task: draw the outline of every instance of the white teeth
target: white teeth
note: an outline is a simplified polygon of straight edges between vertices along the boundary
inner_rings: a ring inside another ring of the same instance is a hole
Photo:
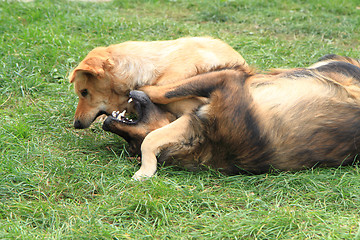
[[[133,100],[131,97],[128,101],[128,103],[131,103]]]
[[[125,116],[126,110],[124,110],[124,111],[120,113],[120,111],[113,111],[112,114],[113,117],[119,119],[119,120],[123,120],[123,119]]]
[[[120,121],[125,123],[130,122],[134,122],[133,119],[128,119],[126,116],[125,118],[126,110],[125,110],[120,113],[120,111],[114,111],[112,112],[112,116]]]

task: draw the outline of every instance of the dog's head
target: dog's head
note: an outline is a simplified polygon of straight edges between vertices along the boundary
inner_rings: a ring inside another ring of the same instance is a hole
[[[125,79],[118,78],[118,77],[115,73],[117,70],[112,56],[106,48],[99,47],[92,50],[78,66],[72,72],[69,77],[70,83],[74,84],[75,91],[79,98],[78,105],[75,114],[74,127],[79,129],[89,127],[94,120],[100,115],[104,114],[108,115],[113,111],[126,106],[127,101],[127,97],[130,91]]]
[[[122,112],[118,111],[114,112],[109,116],[107,118],[103,124],[103,128],[105,131],[109,131],[118,135],[125,139],[129,144],[129,151],[133,154],[140,154],[140,147],[142,142],[148,133],[169,124],[170,123],[175,120],[175,116],[172,114],[161,109],[159,106],[152,103],[148,96],[144,92],[135,90],[130,92],[130,97],[129,101],[136,113],[136,116],[133,118],[128,117],[125,110]]]

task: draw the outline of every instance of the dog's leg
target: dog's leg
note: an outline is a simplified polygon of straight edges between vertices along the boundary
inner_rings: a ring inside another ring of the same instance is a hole
[[[198,97],[209,97],[212,92],[223,84],[228,81],[229,78],[233,79],[235,78],[240,80],[244,79],[248,76],[246,72],[237,70],[229,69],[224,70],[211,72],[192,77],[176,83],[167,85],[159,86],[146,86],[141,88],[140,90],[145,92],[150,98],[152,102],[160,104],[166,104],[189,98]]]
[[[156,155],[161,151],[163,147],[173,143],[179,142],[185,139],[186,133],[188,131],[188,127],[190,119],[190,115],[187,114],[182,116],[178,119],[168,125],[153,131],[146,136],[141,146],[141,166],[139,170],[134,174],[133,179],[138,180],[143,180],[147,178],[151,177],[155,174],[157,167],[157,160]]]

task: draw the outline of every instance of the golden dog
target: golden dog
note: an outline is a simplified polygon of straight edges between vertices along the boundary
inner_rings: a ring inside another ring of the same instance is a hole
[[[127,118],[115,113],[107,118],[103,125],[103,129],[122,135],[123,130],[128,134],[126,138],[130,142],[134,139],[141,143],[141,169],[135,173],[134,178],[139,179],[154,176],[158,161],[183,166],[192,170],[205,165],[228,174],[237,174],[242,172],[263,173],[272,169],[285,170],[296,170],[318,166],[339,166],[353,163],[360,150],[360,62],[354,59],[333,55],[327,55],[311,67],[286,70],[276,70],[268,74],[256,74],[247,67],[242,66],[219,69],[192,77],[178,83],[161,86],[148,86],[139,91],[132,91],[130,95],[140,116],[137,123],[130,123]],[[207,100],[205,104],[173,121],[174,116],[162,108],[162,104],[166,104],[194,97],[205,97]],[[153,130],[160,126],[163,131]]]
[[[197,74],[199,69],[207,70],[223,64],[246,64],[242,56],[228,45],[220,40],[203,37],[193,37],[191,38],[181,38],[176,40],[147,42],[127,42],[107,47],[100,47],[93,49],[77,67],[73,71],[69,77],[70,83],[74,84],[75,91],[79,97],[79,101],[75,114],[74,127],[79,129],[89,127],[94,120],[100,115],[105,114],[109,115],[114,111],[126,108],[129,92],[145,85],[164,85],[180,81]],[[195,108],[201,101],[198,99],[194,98],[172,103],[165,108],[176,115],[180,115]]]

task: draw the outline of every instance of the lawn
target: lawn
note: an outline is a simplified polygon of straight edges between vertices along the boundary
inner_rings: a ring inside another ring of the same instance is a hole
[[[148,181],[136,182],[131,180],[131,176],[139,167],[137,160],[129,157],[121,138],[103,131],[99,122],[84,130],[75,130],[72,125],[77,99],[67,79],[69,73],[92,48],[132,40],[157,40],[174,39],[185,36],[210,36],[224,40],[243,55],[247,62],[259,69],[300,67],[309,65],[325,54],[332,53],[360,58],[360,4],[357,0],[299,1],[274,0],[198,1],[176,0],[163,1],[149,0],[117,0],[101,3],[91,3],[59,0],[26,2],[0,1],[0,213],[0,239],[270,239],[360,239],[360,165],[328,169],[312,169],[298,172],[276,173],[257,175],[224,176],[215,171],[190,172],[174,167],[160,167],[157,176]]]

